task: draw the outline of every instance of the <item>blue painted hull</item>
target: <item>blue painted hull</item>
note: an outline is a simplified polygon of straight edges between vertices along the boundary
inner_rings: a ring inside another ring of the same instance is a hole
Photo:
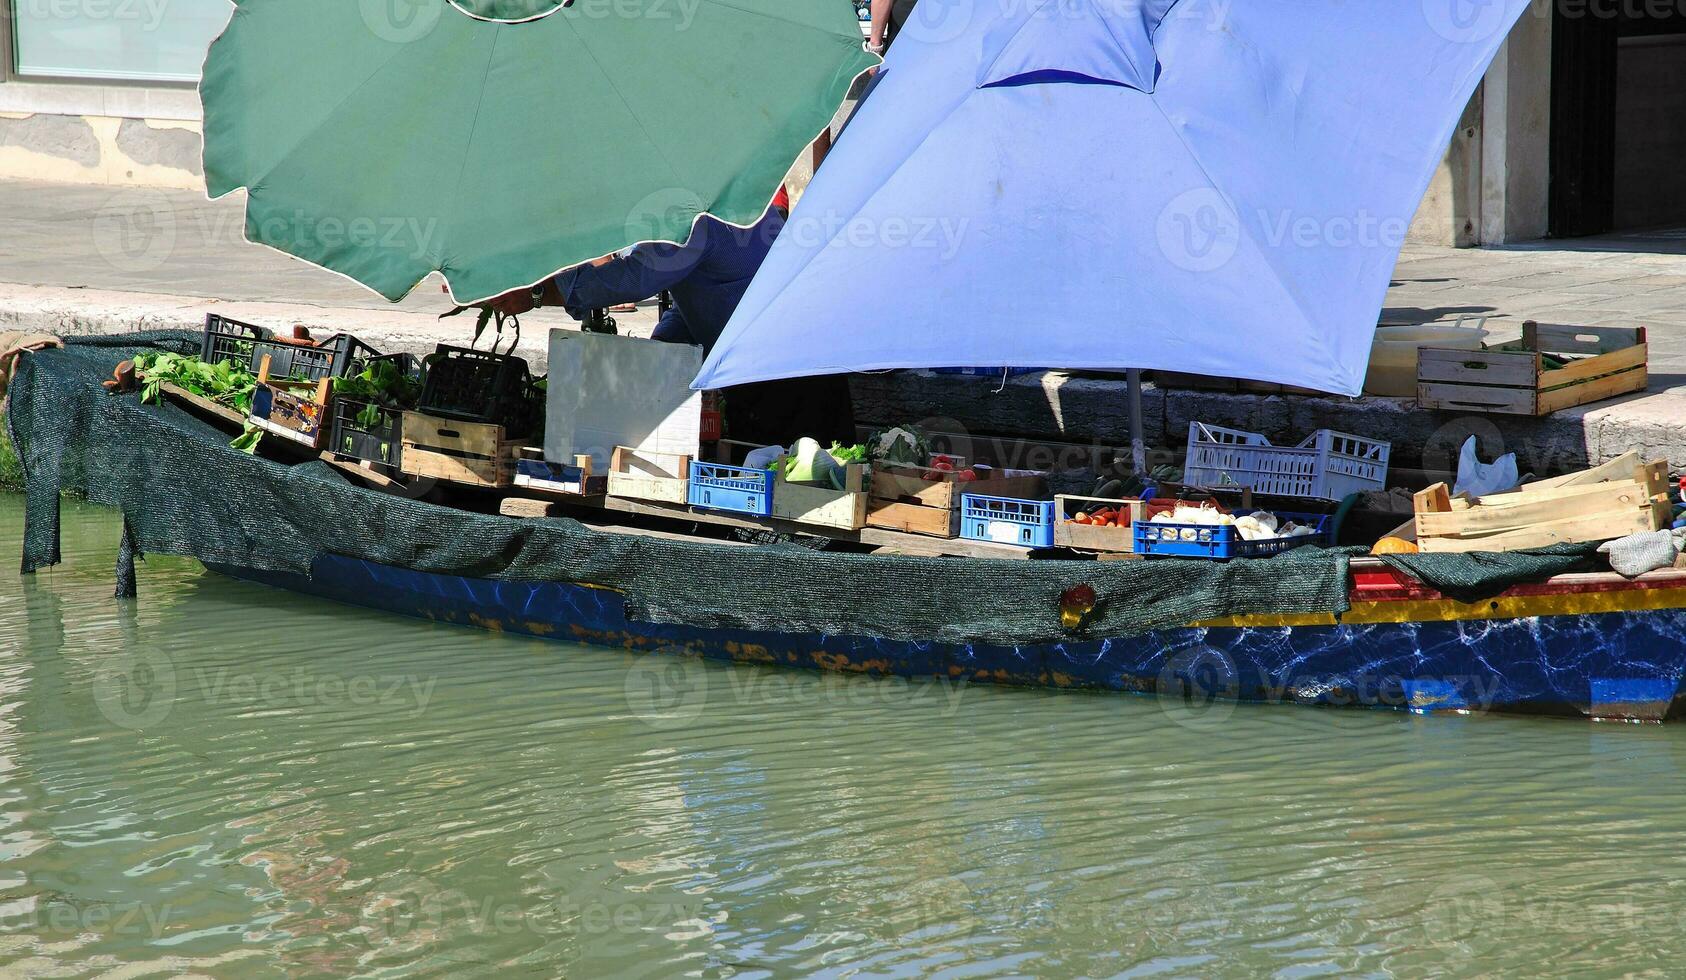
[[[1504,711],[1658,721],[1681,712],[1686,664],[1686,611],[1676,609],[1465,621],[1311,626],[1190,627],[1119,640],[1026,647],[907,643],[856,637],[691,628],[631,621],[619,593],[563,583],[515,583],[437,575],[330,556],[320,559],[309,577],[218,567],[224,574],[363,606],[437,621],[631,650],[662,651],[744,663],[1043,687],[1157,693],[1160,697],[1374,707],[1421,711]]]

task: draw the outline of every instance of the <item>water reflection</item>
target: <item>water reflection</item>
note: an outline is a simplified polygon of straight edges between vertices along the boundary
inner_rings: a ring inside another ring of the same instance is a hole
[[[679,661],[688,700],[655,713],[639,685],[655,662],[633,656],[389,618],[221,579],[188,562],[151,557],[137,603],[109,597],[118,523],[103,511],[65,504],[65,566],[27,580],[0,573],[0,971],[67,975],[194,970],[221,976],[332,976],[389,971],[448,975],[991,974],[1517,971],[1662,972],[1683,950],[1683,729],[1241,706],[1215,727],[1152,699],[915,685]],[[17,504],[0,497],[0,550],[17,553]]]

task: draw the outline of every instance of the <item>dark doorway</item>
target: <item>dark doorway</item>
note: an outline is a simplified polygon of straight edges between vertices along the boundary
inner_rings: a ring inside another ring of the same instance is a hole
[[[1634,229],[1686,224],[1686,50],[1686,7],[1643,0],[1560,0],[1555,6],[1553,38],[1550,233],[1555,237],[1578,237]]]

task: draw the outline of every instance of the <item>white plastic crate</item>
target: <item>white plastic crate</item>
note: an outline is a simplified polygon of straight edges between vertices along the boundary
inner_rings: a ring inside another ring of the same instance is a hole
[[[1329,430],[1319,430],[1295,447],[1275,447],[1261,434],[1191,422],[1183,482],[1187,485],[1212,488],[1229,486],[1246,487],[1257,493],[1336,500],[1355,492],[1385,489],[1391,443]]]

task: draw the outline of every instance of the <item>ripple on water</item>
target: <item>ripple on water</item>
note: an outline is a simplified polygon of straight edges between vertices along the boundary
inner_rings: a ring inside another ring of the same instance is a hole
[[[636,690],[643,663],[626,655],[398,620],[222,579],[185,560],[150,559],[136,605],[108,598],[118,524],[106,511],[65,503],[65,566],[26,580],[0,572],[0,971],[76,976],[156,970],[287,976],[389,972],[482,975],[1253,973],[1473,971],[1660,972],[1679,960],[1686,914],[1681,730],[1506,719],[1426,719],[1379,713],[1238,707],[1219,725],[1198,724],[1151,699],[908,684],[693,663],[680,668],[707,694],[678,717],[654,715]],[[20,522],[16,498],[0,498],[0,548],[17,552]]]

